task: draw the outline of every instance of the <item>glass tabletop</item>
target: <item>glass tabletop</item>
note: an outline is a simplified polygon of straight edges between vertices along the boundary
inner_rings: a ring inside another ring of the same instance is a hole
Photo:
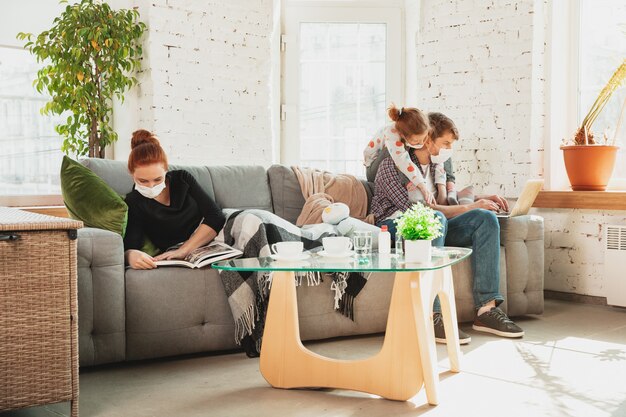
[[[453,265],[468,257],[473,251],[467,248],[447,247],[441,247],[433,248],[431,261],[426,263],[407,263],[402,255],[391,254],[385,255],[374,253],[364,256],[351,253],[341,257],[335,257],[323,256],[321,247],[304,252],[300,259],[292,260],[276,259],[276,256],[256,258],[241,258],[218,262],[213,264],[213,268],[221,270],[250,271],[300,271],[323,272],[348,271],[353,272],[377,272],[420,271],[434,270]]]

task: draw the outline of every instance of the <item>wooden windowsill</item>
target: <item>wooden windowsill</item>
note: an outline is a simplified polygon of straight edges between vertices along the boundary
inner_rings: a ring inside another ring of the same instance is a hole
[[[597,191],[541,191],[534,202],[533,207],[538,208],[572,208],[591,209],[614,210],[626,210],[626,191],[605,191],[601,192]]]
[[[35,207],[14,207],[14,208],[26,211],[47,215],[51,216],[68,218],[69,215],[65,206],[37,206]]]
[[[4,195],[0,195],[0,206],[17,207],[42,207],[63,206],[64,202],[61,195],[18,195],[12,196]]]

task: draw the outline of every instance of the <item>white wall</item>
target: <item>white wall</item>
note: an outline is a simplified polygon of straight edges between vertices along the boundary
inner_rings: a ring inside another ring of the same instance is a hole
[[[418,104],[429,110],[443,111],[456,122],[461,135],[454,158],[459,176],[458,184],[474,184],[485,191],[501,193],[509,197],[517,197],[527,177],[543,175],[543,149],[558,146],[550,142],[546,120],[548,106],[547,95],[546,46],[549,25],[546,0],[493,1],[489,0],[421,0],[421,23],[417,41]],[[532,212],[545,217],[545,289],[588,295],[606,296],[604,281],[604,225],[609,224],[626,224],[626,213],[589,210],[545,209]]]
[[[223,0],[208,2],[201,0],[154,0],[150,2],[117,0],[113,4],[117,7],[131,7],[137,3],[143,21],[148,24],[139,89],[128,95],[128,102],[117,106],[115,127],[122,138],[115,147],[114,158],[123,160],[128,157],[130,132],[141,127],[154,131],[159,137],[171,161],[175,163],[212,165],[231,164],[258,164],[267,166],[273,162],[273,140],[270,83],[271,78],[272,34],[274,27],[274,4],[272,0]]]
[[[463,0],[454,1],[422,0],[421,5],[421,27],[417,38],[418,90],[419,105],[430,111],[441,111],[451,117],[459,127],[461,136],[454,158],[459,176],[459,184],[473,184],[488,192],[496,192],[511,196],[518,194],[529,175],[540,173],[542,164],[537,156],[543,151],[536,135],[541,133],[540,128],[533,128],[533,124],[542,123],[541,116],[532,121],[532,106],[543,99],[541,86],[533,79],[542,75],[533,73],[533,62],[541,69],[544,49],[533,51],[533,34],[535,2],[531,0],[522,0],[514,2],[471,1]]]
[[[31,33],[36,35],[50,27],[54,18],[62,12],[66,5],[62,5],[55,1],[27,0],[21,0],[19,1],[7,1],[2,3],[2,14],[0,18],[0,45],[4,46],[23,47],[24,42],[16,40],[16,35],[20,32]]]

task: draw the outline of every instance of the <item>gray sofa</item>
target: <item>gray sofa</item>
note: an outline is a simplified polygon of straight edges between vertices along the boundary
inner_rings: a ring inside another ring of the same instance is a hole
[[[78,280],[80,365],[84,366],[210,351],[235,349],[234,324],[221,281],[216,271],[211,269],[165,268],[147,271],[124,269],[123,239],[117,234],[100,229],[86,228],[79,231],[78,248]],[[255,208],[266,209],[294,223],[305,201],[293,171],[285,166],[275,165],[267,169],[256,166],[171,167],[171,169],[184,168],[191,172],[207,192],[224,208]],[[384,332],[393,279],[393,273],[372,274],[356,301],[354,322],[334,311],[329,279],[317,287],[298,287],[299,312],[302,338],[306,340]],[[510,316],[543,313],[543,220],[535,216],[524,216],[501,221],[501,292],[507,297],[504,306]],[[132,180],[123,162],[85,158],[82,163],[103,179],[119,194],[124,195],[132,189]],[[459,322],[474,320],[470,261],[464,261],[453,268]]]

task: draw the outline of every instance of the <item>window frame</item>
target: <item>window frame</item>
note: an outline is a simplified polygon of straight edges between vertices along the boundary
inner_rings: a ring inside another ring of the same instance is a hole
[[[0,194],[0,206],[13,207],[48,207],[63,206],[64,204],[63,199],[61,194],[34,194],[18,195]],[[26,49],[20,46],[0,44],[0,49],[9,49],[20,50],[28,52]]]
[[[545,190],[554,191],[571,191],[564,164],[562,152],[560,146],[563,138],[570,138],[580,123],[581,99],[581,55],[582,5],[581,0],[574,1],[557,1],[549,3],[547,32],[546,87],[546,120],[544,132],[546,138],[545,145],[544,175],[546,180]],[[612,177],[606,189],[612,191],[626,191],[626,178]]]
[[[404,86],[405,62],[403,9],[400,3],[394,1],[384,2],[362,2],[357,8],[354,2],[304,1],[286,1],[282,22],[285,45],[285,49],[281,55],[281,106],[279,110],[280,118],[280,163],[287,165],[300,165],[299,113],[298,109],[300,74],[299,69],[299,24],[307,22],[352,23],[387,23],[387,58],[385,77],[386,104],[404,102],[405,93]],[[368,138],[363,138],[363,146],[365,146]],[[398,62],[397,67],[389,63]]]

